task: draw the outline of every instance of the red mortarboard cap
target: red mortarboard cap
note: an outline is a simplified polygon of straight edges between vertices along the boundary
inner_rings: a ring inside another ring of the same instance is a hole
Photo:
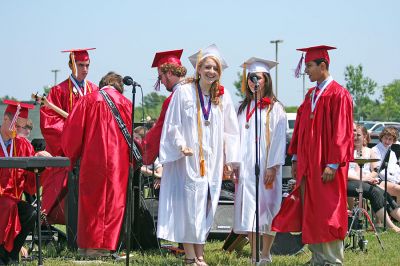
[[[329,46],[323,45],[319,45],[321,46],[317,46],[305,48],[300,48],[296,50],[306,52],[305,59],[305,63],[318,59],[323,59],[327,60],[328,64],[330,63],[330,59],[327,51],[329,50],[336,49],[336,47]]]
[[[28,118],[28,113],[29,109],[33,109],[35,105],[23,103],[15,101],[9,100],[4,100],[3,102],[8,105],[5,111],[5,113],[10,113],[14,115],[17,111],[17,108],[19,104],[20,106],[20,110],[19,117],[24,118]]]
[[[75,61],[87,61],[91,58],[89,58],[88,50],[93,50],[97,48],[83,48],[81,49],[76,49],[64,50],[60,52],[69,52],[74,54]]]
[[[180,60],[183,50],[184,49],[179,49],[181,50],[174,50],[161,52],[157,52],[154,58],[152,65],[152,67],[158,67],[165,63],[174,64],[180,66],[182,65]]]

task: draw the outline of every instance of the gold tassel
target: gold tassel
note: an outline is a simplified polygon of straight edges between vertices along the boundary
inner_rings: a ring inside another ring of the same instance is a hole
[[[202,159],[200,161],[200,174],[202,177],[205,176],[206,172],[206,168],[205,161],[206,160]]]
[[[247,64],[245,63],[244,62],[243,67],[242,79],[241,90],[242,94],[245,95],[247,84],[246,85],[247,81],[247,75],[246,77],[247,69],[246,71]]]
[[[198,66],[200,61],[202,57],[202,50],[200,49],[197,56],[196,67],[195,71],[196,71],[195,75],[196,75],[195,77],[196,79],[199,78],[198,75]]]
[[[272,101],[268,108],[266,112],[266,149],[267,159],[266,161],[268,162],[270,143],[270,132],[269,128],[270,122],[270,113],[272,109],[273,102]],[[264,185],[265,189],[272,189],[273,187],[273,182],[271,182]]]
[[[71,52],[70,54],[70,58],[72,65],[72,72],[75,78],[77,77],[77,71],[75,59],[74,54],[74,52]]]

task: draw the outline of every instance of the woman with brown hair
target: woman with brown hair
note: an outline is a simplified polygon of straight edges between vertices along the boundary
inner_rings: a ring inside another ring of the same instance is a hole
[[[260,114],[258,118],[259,161],[260,171],[258,188],[259,192],[258,202],[259,208],[259,230],[263,242],[260,262],[272,262],[270,251],[276,233],[271,231],[272,220],[280,209],[282,194],[282,166],[285,162],[286,140],[286,114],[282,105],[276,98],[273,93],[270,69],[276,66],[276,62],[252,57],[242,65],[244,72],[242,84],[246,97],[239,107],[238,116],[241,140],[241,163],[239,180],[235,196],[235,207],[234,232],[248,235],[252,249],[252,261],[255,262],[256,254],[255,235],[256,229],[255,225],[256,215],[256,183],[255,176],[256,152],[255,137],[256,133],[255,126],[255,113]],[[255,77],[260,86],[256,91]],[[246,79],[246,71],[253,77]],[[255,101],[255,93],[257,93],[257,105]]]
[[[378,174],[375,170],[379,164],[375,163],[365,163],[362,169],[362,181],[363,197],[370,200],[372,209],[376,214],[379,220],[383,222],[384,216],[384,206],[387,205],[387,210],[391,217],[400,222],[400,209],[393,198],[389,195],[387,195],[387,202],[385,203],[385,191],[377,185],[379,182]],[[367,159],[374,158],[378,158],[378,156],[373,149],[368,148],[367,145],[370,139],[369,134],[365,127],[358,125],[354,127],[354,144],[355,148],[354,153],[355,158],[360,157]],[[347,195],[350,197],[358,197],[358,192],[360,176],[360,168],[356,163],[352,162],[349,166],[347,189]],[[386,212],[386,218],[388,227],[396,232],[400,232],[400,228],[394,224]]]
[[[224,164],[227,170],[226,174],[231,174],[233,165],[239,163],[239,130],[235,110],[229,93],[220,84],[220,77],[226,64],[215,45],[211,45],[189,58],[196,69],[195,77],[176,89],[169,106],[164,123],[160,145],[160,162],[164,167],[160,193],[157,236],[160,238],[175,242],[183,243],[185,254],[185,265],[208,265],[204,260],[204,246],[214,218],[219,199]]]

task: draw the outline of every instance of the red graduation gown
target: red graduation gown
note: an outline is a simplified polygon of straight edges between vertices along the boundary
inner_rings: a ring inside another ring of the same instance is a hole
[[[63,199],[66,193],[66,187],[68,176],[68,168],[51,168],[45,170],[41,175],[43,190],[43,196],[42,208],[48,215],[48,219],[50,223],[65,224],[64,205]],[[63,154],[60,141],[65,120],[64,118],[49,108],[43,106],[40,111],[40,126],[42,134],[46,142],[46,150],[54,156],[63,156]],[[48,100],[68,113],[70,113],[80,97],[78,93],[76,94],[72,93],[73,84],[69,78],[52,88],[47,98]],[[93,83],[88,80],[88,92],[98,91],[98,87]]]
[[[159,152],[161,135],[164,122],[165,116],[167,110],[173,94],[173,91],[169,97],[164,100],[161,111],[159,117],[153,127],[147,132],[146,136],[142,139],[143,153],[143,164],[148,165],[152,164],[158,156]]]
[[[289,154],[297,154],[297,185],[294,191],[284,201],[281,209],[273,222],[273,230],[280,232],[302,232],[303,243],[310,244],[328,242],[339,239],[344,239],[347,231],[347,180],[348,162],[353,160],[353,113],[352,99],[348,91],[333,80],[320,97],[314,112],[314,118],[310,119],[311,109],[311,100],[310,96],[313,89],[309,90],[303,103],[298,110],[295,128],[289,150]],[[321,177],[327,164],[339,164],[333,182],[323,183]],[[305,191],[304,206],[301,205],[300,188],[301,179],[305,177]]]
[[[78,230],[77,243],[80,248],[92,248],[112,250],[116,250],[125,210],[127,183],[129,171],[129,155],[128,146],[108,106],[98,91],[84,97],[79,101],[66,121],[61,141],[62,148],[66,156],[70,158],[73,164],[80,157],[81,161],[79,184],[78,221]],[[112,88],[105,88],[107,92],[117,107],[129,131],[131,131],[131,113],[132,103],[120,93]]]
[[[35,182],[35,177],[33,173],[22,169],[0,168],[0,241],[0,245],[4,245],[5,249],[10,252],[13,248],[14,240],[21,230],[21,226],[18,214],[18,209],[17,204],[21,199],[22,194],[24,190],[30,193],[34,194],[36,189]],[[26,157],[33,156],[35,153],[33,147],[25,138],[17,136],[14,140],[16,154],[13,154],[14,157]],[[0,149],[0,157],[6,157],[2,149]],[[8,154],[10,149],[11,144],[8,147]]]

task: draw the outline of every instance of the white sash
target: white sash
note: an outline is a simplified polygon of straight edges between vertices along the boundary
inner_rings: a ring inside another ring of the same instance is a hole
[[[10,152],[8,155],[7,148],[8,147],[6,147],[4,142],[1,136],[0,137],[0,141],[2,148],[2,149],[4,153],[5,157],[13,157],[13,149],[14,141],[12,138],[11,143]]]
[[[313,91],[311,97],[311,112],[314,112],[315,108],[320,97],[323,93],[328,85],[333,81],[333,79],[330,75],[326,81],[326,82],[322,88],[319,89],[321,90],[320,92],[317,96],[315,100],[314,101],[314,97],[316,92],[317,86]]]

